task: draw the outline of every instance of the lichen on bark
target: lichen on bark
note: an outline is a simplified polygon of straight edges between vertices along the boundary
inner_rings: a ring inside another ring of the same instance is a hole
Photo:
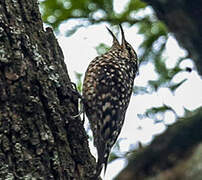
[[[0,3],[0,179],[88,179],[92,174],[95,167],[95,162],[89,151],[87,137],[80,118],[72,118],[72,115],[78,114],[78,97],[73,88],[64,61],[64,57],[52,30],[48,28],[44,30],[38,7],[37,0],[23,0],[19,1],[3,0]]]

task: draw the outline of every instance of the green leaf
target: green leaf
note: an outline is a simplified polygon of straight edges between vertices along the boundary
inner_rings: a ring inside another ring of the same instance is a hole
[[[158,90],[158,89],[162,84],[163,83],[159,80],[149,80],[148,83],[151,87],[153,89],[156,91]]]
[[[107,52],[110,48],[110,47],[103,43],[100,43],[102,44],[98,44],[100,45],[96,47],[96,52],[97,50],[98,55],[101,55]]]
[[[144,2],[139,0],[131,0],[129,3],[128,7],[128,11],[137,10],[139,10],[146,7],[148,5]]]
[[[154,107],[148,110],[147,113],[151,113],[154,114],[161,112],[160,113],[164,112],[168,110],[173,110],[171,107],[164,104],[163,106],[158,107]]]
[[[78,92],[81,93],[82,91],[82,78],[83,74],[81,73],[75,72],[75,74],[77,82],[76,84]]]
[[[108,162],[109,163],[119,158],[121,157],[116,154],[117,153],[111,152],[109,157]]]
[[[178,83],[176,83],[172,85],[169,86],[169,88],[172,92],[177,91],[175,90],[185,82],[188,80],[186,79],[184,79]]]
[[[162,119],[157,119],[156,115],[160,113],[161,114],[163,114],[167,111],[171,111],[175,114],[176,114],[175,110],[171,107],[167,105],[163,104],[165,105],[163,105],[159,107],[153,107],[151,108],[146,110],[145,114],[146,116],[155,120],[155,123],[161,122],[164,120]]]

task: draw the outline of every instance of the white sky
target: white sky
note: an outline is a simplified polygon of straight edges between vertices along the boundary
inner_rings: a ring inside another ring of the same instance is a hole
[[[126,116],[124,125],[119,138],[125,138],[120,144],[121,146],[121,151],[125,152],[129,150],[131,146],[135,147],[138,141],[144,144],[148,144],[156,134],[162,133],[166,128],[165,124],[162,123],[155,124],[153,120],[147,118],[142,120],[138,119],[137,114],[144,113],[146,109],[155,106],[160,106],[164,103],[174,108],[179,116],[183,116],[185,106],[188,110],[193,110],[202,105],[202,98],[201,94],[202,90],[202,82],[195,70],[190,73],[181,73],[175,77],[174,81],[178,82],[186,77],[189,79],[180,87],[176,91],[174,96],[167,88],[161,88],[157,93],[151,94],[132,96],[131,101]],[[101,43],[104,43],[110,46],[112,43],[112,39],[105,27],[106,23],[102,23],[102,24],[90,26],[85,28],[80,28],[76,33],[69,37],[67,37],[61,33],[57,38],[62,48],[70,77],[73,82],[76,82],[74,71],[84,74],[91,60],[93,60],[97,55],[95,48],[97,46]],[[175,39],[171,37],[167,40],[166,53],[165,55],[168,59],[169,67],[174,67],[178,56],[184,56],[185,52],[184,50],[180,49]],[[155,80],[157,76],[155,72],[152,64],[149,63],[140,67],[139,75],[135,80],[136,85],[145,87],[148,80]],[[138,54],[138,47],[144,38],[137,34],[137,27],[133,26],[130,28],[124,26],[125,35],[128,42],[131,44]],[[104,179],[108,180],[111,179],[124,167],[125,163],[122,159],[113,162],[108,165],[107,171]],[[73,21],[71,22],[65,23],[60,26],[60,31],[63,32],[70,28],[74,25],[80,23],[77,21]],[[167,112],[165,116],[165,123],[170,124],[175,121],[175,115],[171,112]],[[122,8],[124,7],[123,0],[115,0],[119,4],[115,7],[117,12],[121,12]],[[182,63],[182,67],[193,67],[192,61],[188,60]],[[96,156],[96,150],[92,147],[92,151]],[[122,2],[122,6],[118,6],[121,2]],[[124,2],[128,2],[128,0],[124,0]],[[91,141],[90,145],[93,146]]]

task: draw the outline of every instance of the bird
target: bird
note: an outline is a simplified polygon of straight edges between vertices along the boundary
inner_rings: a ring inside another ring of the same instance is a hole
[[[121,131],[124,122],[126,111],[128,107],[133,89],[134,81],[135,77],[137,76],[139,63],[137,55],[135,51],[131,45],[126,41],[123,29],[121,23],[119,26],[121,32],[122,38],[121,45],[116,37],[110,29],[106,27],[109,33],[113,39],[113,43],[110,49],[105,53],[97,57],[91,61],[85,73],[82,94],[83,94],[84,108],[86,115],[88,118],[93,135],[94,146],[96,147],[97,151],[98,157],[95,175],[95,179],[99,176],[104,166],[104,174],[107,168],[108,159],[111,149],[115,143]]]

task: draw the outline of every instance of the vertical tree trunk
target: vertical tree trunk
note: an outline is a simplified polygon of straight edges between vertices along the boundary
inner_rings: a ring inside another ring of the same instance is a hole
[[[0,179],[68,179],[89,179],[95,167],[95,162],[89,151],[87,137],[80,118],[72,118],[72,116],[78,113],[77,104],[78,97],[75,92],[70,82],[64,62],[64,57],[51,29],[49,27],[44,32],[38,6],[37,0],[19,0],[15,1],[9,0],[1,0],[0,3]]]

